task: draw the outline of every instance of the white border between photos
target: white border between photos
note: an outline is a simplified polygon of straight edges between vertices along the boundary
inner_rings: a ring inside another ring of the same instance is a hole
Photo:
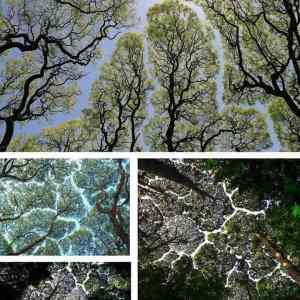
[[[175,153],[159,152],[144,152],[130,153],[126,152],[110,153],[80,152],[72,152],[60,153],[54,152],[18,153],[9,152],[5,153],[0,153],[0,159],[7,158],[26,159],[24,158],[39,159],[107,159],[130,159],[130,255],[118,256],[0,256],[0,263],[3,262],[131,262],[131,300],[138,300],[138,159],[149,158],[181,159],[185,158],[194,159],[255,159],[300,159],[300,153],[294,152],[235,152],[206,152],[202,153],[196,152],[179,152]]]
[[[117,158],[130,159],[156,158],[177,159],[190,158],[201,159],[218,158],[223,159],[247,159],[256,158],[267,159],[271,158],[276,159],[300,159],[300,152],[137,152],[133,153],[129,152],[111,152],[113,153],[105,152],[4,152],[0,153],[0,159],[7,158],[20,158],[18,159],[26,158],[39,159],[37,158],[52,159],[119,159]]]

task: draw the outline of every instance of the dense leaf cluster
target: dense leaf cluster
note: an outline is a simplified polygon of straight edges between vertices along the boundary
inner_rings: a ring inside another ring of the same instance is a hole
[[[144,32],[134,32],[129,23],[133,18],[134,0],[71,1],[49,0],[38,6],[39,1],[22,0],[23,6],[8,0],[0,17],[1,55],[4,59],[0,84],[0,94],[3,99],[0,109],[0,120],[2,124],[1,150],[22,151],[189,151],[261,151],[271,147],[275,136],[270,130],[270,116],[283,149],[296,151],[299,147],[299,18],[296,13],[299,7],[298,1],[287,2],[281,0],[272,5],[260,0],[255,4],[248,0],[224,1],[197,0],[194,4],[180,0],[165,0],[149,8]],[[88,65],[101,62],[100,76],[91,85],[89,104],[84,106],[79,119],[66,121],[52,128],[44,128],[40,134],[25,137],[14,134],[17,124],[49,117],[58,112],[68,113],[75,103],[82,100],[79,96],[78,81],[92,68],[85,69]],[[104,42],[118,38],[109,61],[104,61],[99,54]],[[268,116],[260,111],[269,110]],[[21,67],[16,72],[15,63]]]
[[[6,300],[24,300],[39,299],[43,300],[68,299],[97,300],[97,299],[112,300],[126,300],[130,299],[130,264],[126,263],[108,263],[104,264],[94,263],[1,263],[0,270],[0,285],[1,297]]]
[[[124,254],[129,252],[129,170],[128,161],[118,160],[45,160],[41,159],[33,160],[4,159],[0,161],[2,172],[0,183],[1,194],[0,199],[1,206],[0,211],[0,255],[20,255],[24,254],[37,255],[83,255]]]
[[[299,166],[298,161],[284,160],[195,160],[157,160],[151,165],[152,161],[143,160],[139,164],[140,169],[139,182],[140,191],[139,202],[139,259],[140,285],[144,288],[139,291],[141,299],[158,299],[161,293],[177,295],[179,299],[235,299],[298,299],[300,286],[300,256],[298,244],[300,231],[299,220],[295,213],[298,208],[298,195],[299,189],[298,174]],[[153,294],[149,293],[152,286]]]

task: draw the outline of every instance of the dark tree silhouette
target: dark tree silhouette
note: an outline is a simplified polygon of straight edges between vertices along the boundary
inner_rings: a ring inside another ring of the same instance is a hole
[[[64,111],[70,108],[78,91],[71,83],[83,77],[82,69],[95,59],[97,52],[97,48],[104,39],[113,39],[118,34],[120,29],[124,24],[127,14],[130,9],[130,0],[102,1],[87,1],[83,4],[75,2],[50,0],[41,2],[23,0],[4,8],[4,13],[1,17],[0,38],[0,55],[5,63],[5,56],[11,54],[14,50],[20,58],[9,62],[1,75],[0,88],[0,96],[5,100],[0,108],[0,121],[5,127],[4,133],[0,143],[0,151],[6,151],[14,135],[15,124],[46,117],[58,111]],[[18,65],[17,69],[12,66]]]
[[[237,100],[241,95],[252,99],[256,95],[258,99],[262,96],[270,99],[279,98],[285,101],[285,102],[293,114],[300,118],[300,61],[299,57],[300,45],[300,35],[299,30],[300,18],[299,0],[289,0],[269,1],[259,0],[254,2],[249,0],[245,1],[235,1],[229,0],[223,1],[207,0],[201,1],[211,16],[212,22],[217,25],[224,38],[226,47],[228,47],[231,71],[228,77],[229,84],[234,94],[238,93]]]

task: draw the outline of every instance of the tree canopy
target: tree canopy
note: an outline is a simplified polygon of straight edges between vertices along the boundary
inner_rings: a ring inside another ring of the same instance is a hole
[[[285,26],[285,21],[280,22],[280,1],[270,9],[259,2],[256,9],[249,1],[228,2],[193,1],[204,9],[206,17],[200,15],[196,7],[182,0],[163,0],[149,8],[143,33],[133,26],[139,21],[134,16],[135,0],[77,1],[73,2],[50,0],[41,5],[39,1],[24,0],[20,3],[6,0],[1,16],[1,32],[0,54],[3,58],[0,91],[4,104],[0,110],[3,135],[0,151],[148,151],[260,151],[271,148],[272,144],[269,117],[273,119],[276,132],[281,141],[282,149],[296,151],[298,146],[298,117],[296,113],[298,84],[295,76],[298,62],[297,30],[291,33],[295,38],[292,47],[295,59],[289,56],[288,43],[282,42],[285,34],[275,31]],[[27,124],[31,121],[54,116],[59,112],[63,112],[67,119],[49,128],[41,128],[40,134],[20,136],[15,130],[16,124]],[[100,62],[98,79],[89,82],[90,88],[81,84],[88,65]],[[76,120],[68,120],[67,115],[79,102],[85,102],[80,115]],[[101,57],[101,52],[110,40],[115,40],[113,52],[108,57]],[[259,100],[269,106],[269,114],[263,113],[253,106]],[[234,41],[236,27],[240,28],[239,34],[241,55]],[[82,99],[80,93],[81,88],[90,90],[89,99]],[[231,20],[222,20],[222,12],[226,12]],[[244,59],[240,69],[238,58],[242,55]],[[242,15],[245,8],[249,9],[249,15]],[[255,15],[250,15],[251,10],[259,17],[255,24]],[[277,74],[278,78],[272,84],[272,78]],[[273,56],[268,49],[276,49]],[[262,7],[267,13],[264,20]],[[221,42],[217,39],[221,33]],[[281,84],[285,91],[280,90]]]
[[[95,300],[100,299],[109,300],[113,300],[117,299],[124,300],[130,299],[130,263],[107,263],[103,264],[97,263],[2,263],[0,269],[1,274],[0,283],[0,289],[2,297],[6,300],[19,300],[42,299],[54,300],[55,299],[78,299]]]
[[[5,152],[13,137],[16,123],[25,122],[43,117],[47,117],[54,113],[61,111],[67,112],[72,107],[79,92],[77,82],[83,75],[84,67],[95,60],[99,53],[98,45],[104,40],[114,38],[126,21],[131,7],[131,0],[77,1],[73,2],[56,0],[41,1],[37,0],[7,1],[3,3],[3,9],[0,14],[0,53],[1,57],[0,90],[1,99],[0,120],[4,128],[0,145],[0,150]]]
[[[1,192],[0,201],[0,255],[107,255],[126,254],[129,250],[129,187],[128,162],[120,160],[39,160],[5,159],[0,161],[0,188]]]
[[[225,101],[237,103],[243,102],[250,104],[260,101],[269,106],[270,113],[275,123],[275,127],[284,148],[293,151],[299,150],[299,132],[300,100],[299,96],[300,86],[300,61],[299,57],[300,45],[300,36],[299,27],[300,21],[298,0],[287,1],[283,0],[270,1],[258,0],[254,1],[248,0],[233,1],[195,0],[195,3],[202,5],[214,26],[219,30],[223,38],[223,44],[226,54],[226,67],[225,78],[226,94]]]
[[[150,88],[150,84],[144,65],[144,42],[142,34],[131,32],[123,35],[118,41],[117,46],[110,63],[104,64],[99,80],[95,81],[93,85],[91,97],[92,107],[84,112],[84,119],[86,122],[87,132],[92,132],[96,141],[93,146],[96,151],[114,151],[127,149],[132,152],[137,148],[137,143],[140,133],[140,126],[145,117],[146,99],[146,91]]]
[[[299,162],[294,160],[202,160],[189,159],[185,160],[158,160],[151,169],[152,161],[142,160],[139,164],[139,282],[141,286],[140,299],[159,299],[162,294],[171,295],[177,299],[299,299],[300,284],[299,221]]]

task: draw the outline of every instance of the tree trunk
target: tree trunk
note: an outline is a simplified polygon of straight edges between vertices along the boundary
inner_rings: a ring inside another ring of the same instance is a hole
[[[266,246],[273,258],[274,259],[278,262],[288,275],[294,280],[296,284],[300,287],[300,271],[284,256],[283,252],[279,249],[278,250],[278,246],[273,243],[272,242],[268,237],[258,233],[259,234],[256,234],[257,238]]]
[[[0,144],[0,152],[4,152],[8,150],[7,149],[10,143],[14,133],[14,122],[10,119],[6,119],[5,122],[6,127],[5,129],[5,133],[3,138]]]
[[[157,159],[142,159],[138,161],[138,165],[139,169],[141,169],[145,171],[156,175],[167,179],[177,183],[195,191],[195,192],[203,197],[207,197],[212,198],[212,196],[205,191],[199,188],[200,187],[187,176],[179,172],[176,167],[165,163],[164,162]]]

